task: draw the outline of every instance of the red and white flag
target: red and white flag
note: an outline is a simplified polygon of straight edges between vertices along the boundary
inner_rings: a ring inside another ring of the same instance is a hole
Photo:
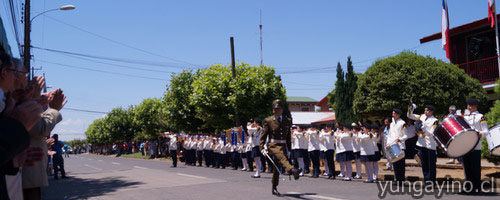
[[[492,28],[495,27],[496,19],[496,15],[495,0],[488,0],[488,20],[490,23],[490,25]]]
[[[448,9],[447,0],[443,0],[442,3],[442,31],[442,45],[443,49],[446,51],[446,56],[449,60],[451,58],[450,53],[450,49],[449,30],[449,24]]]

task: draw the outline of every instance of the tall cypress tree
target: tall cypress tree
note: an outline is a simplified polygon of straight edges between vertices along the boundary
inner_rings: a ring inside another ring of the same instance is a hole
[[[338,62],[337,69],[337,79],[335,85],[335,92],[334,97],[335,101],[333,106],[335,113],[336,117],[336,121],[337,121],[341,123],[346,123],[345,107],[346,105],[344,99],[345,101],[346,87],[345,89],[344,73],[341,66],[340,62]]]
[[[345,90],[345,101],[342,101],[346,104],[345,107],[345,113],[346,121],[349,123],[356,122],[362,119],[359,115],[355,114],[353,108],[354,94],[357,88],[357,76],[355,75],[351,59],[349,55],[347,62],[347,70],[345,84],[344,86]]]

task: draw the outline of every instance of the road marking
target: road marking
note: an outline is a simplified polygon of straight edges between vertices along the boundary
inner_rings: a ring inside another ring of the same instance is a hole
[[[119,165],[120,165],[120,163],[112,162],[112,164]]]
[[[306,197],[314,198],[318,199],[333,200],[344,200],[342,199],[332,197],[317,195],[312,195],[304,194],[299,196],[303,198]],[[303,193],[295,192],[287,192],[289,193],[285,193],[285,195],[288,194],[293,194],[298,195],[296,194],[301,194]]]
[[[102,162],[104,160],[99,160],[97,161]]]
[[[149,169],[147,168],[138,166],[134,166],[134,168],[143,169]]]
[[[204,179],[208,178],[206,177],[192,175],[187,174],[177,173],[177,175],[188,177],[195,178]]]
[[[97,170],[102,170],[102,169],[88,165],[89,164],[84,164],[84,166]]]
[[[94,159],[89,159],[91,158],[87,159],[90,160],[90,161]]]

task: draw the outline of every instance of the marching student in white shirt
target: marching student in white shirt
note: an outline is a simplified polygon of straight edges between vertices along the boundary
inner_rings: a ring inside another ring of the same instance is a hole
[[[292,126],[291,146],[296,162],[294,163],[294,167],[298,169],[302,169],[302,170],[299,175],[300,176],[304,176],[304,171],[305,167],[304,160],[305,155],[308,153],[308,141],[306,136],[305,133],[300,126],[295,127],[295,128]]]
[[[380,136],[383,132],[383,129],[379,129],[378,126],[374,125],[372,125],[371,128],[371,133],[373,136],[373,141],[374,149],[375,153],[373,157],[373,163],[372,161],[373,167],[373,177],[374,181],[377,181],[378,180],[379,168],[378,162],[380,161],[381,157],[381,152],[379,147],[380,141],[381,140]]]
[[[178,142],[177,138],[177,134],[173,133],[169,133],[169,136],[168,136],[170,140],[169,143],[169,151],[173,162],[171,167],[177,167],[177,142]]]
[[[199,135],[197,136],[196,149],[196,155],[198,163],[199,168],[200,167],[202,166],[203,158],[203,142],[201,138],[203,136]]]
[[[335,136],[335,152],[339,153],[339,147],[337,143],[338,141],[338,136],[340,136],[343,131],[343,126],[340,122],[336,122],[335,127],[334,138]],[[340,171],[338,175],[338,177],[344,177],[345,172],[345,168],[344,165],[340,165]],[[335,159],[338,163],[339,161]]]
[[[331,124],[327,124],[324,130],[321,131],[320,136],[320,157],[323,161],[325,167],[325,171],[328,175],[328,179],[335,179],[335,175],[334,177],[335,171],[334,157],[335,141],[335,137],[334,137]]]
[[[252,156],[253,143],[253,139],[249,132],[247,130],[247,137],[248,135],[246,142],[246,148],[245,150],[248,163],[248,169],[247,171],[253,172],[253,164],[254,160]],[[246,127],[251,126],[252,122],[248,122]]]
[[[261,120],[257,118],[256,118],[250,126],[247,126],[247,131],[248,129],[249,136],[251,139],[251,147],[252,145],[251,155],[256,165],[256,171],[252,178],[260,178],[260,174],[262,170],[262,166],[261,157],[264,157],[259,149],[259,144],[263,130],[261,124]]]
[[[227,143],[226,136],[227,135],[223,134],[219,141],[220,155],[221,155],[220,158],[221,167],[219,168],[225,169],[227,165],[227,151],[226,147]]]
[[[436,180],[436,165],[437,159],[436,142],[433,136],[434,135],[434,131],[438,124],[438,119],[433,116],[435,109],[433,106],[429,105],[425,106],[424,114],[420,115],[412,114],[416,106],[412,106],[407,115],[410,119],[417,120],[421,121],[422,130],[418,134],[417,146],[418,156],[421,162],[420,165],[421,165],[425,184],[433,184]],[[407,129],[409,134],[412,130],[411,129]],[[407,134],[407,137],[412,137],[412,135]]]
[[[405,121],[401,119],[402,112],[399,108],[394,108],[392,112],[393,119],[390,125],[389,132],[387,136],[387,140],[386,147],[387,147],[394,144],[398,144],[403,151],[405,148],[404,141],[406,138]],[[405,179],[405,159],[402,159],[398,161],[393,163],[394,172],[397,184],[402,184]]]
[[[367,178],[364,182],[367,183],[373,183],[374,172],[373,171],[373,162],[375,154],[373,140],[374,142],[374,136],[370,133],[368,125],[364,125],[363,130],[362,132],[358,133],[358,135],[356,139],[360,145],[360,153],[361,155],[360,160],[363,164],[365,166],[365,170]]]
[[[360,154],[360,145],[358,141],[356,139],[360,133],[361,131],[361,127],[358,126],[354,123],[352,123],[353,127],[353,146],[354,160],[356,167],[356,177],[355,175],[354,179],[362,179],[361,172],[361,168],[362,168],[360,160],[361,155]]]
[[[205,135],[203,139],[203,154],[205,161],[205,167],[210,167],[213,163],[212,164],[213,158],[213,152],[211,150],[211,145],[212,141],[208,135]]]
[[[243,168],[240,170],[243,171],[249,171],[248,162],[247,148],[248,144],[246,142],[246,133],[241,128],[240,136],[241,142],[239,142],[238,153],[239,151],[242,162]]]
[[[345,172],[344,177],[345,175],[344,181],[351,181],[352,179],[352,160],[354,160],[353,146],[352,144],[353,136],[352,134],[350,125],[343,125],[344,130],[336,135],[336,140],[337,150],[336,159],[345,170]]]
[[[319,177],[320,169],[319,156],[320,151],[319,142],[319,133],[315,126],[313,126],[307,131],[308,145],[308,149],[309,155],[313,164],[313,172],[311,177],[313,178],[317,178]]]
[[[481,193],[481,149],[482,141],[481,143],[481,139],[474,149],[460,158],[463,166],[466,180],[472,182],[472,193]],[[479,132],[481,137],[485,137],[489,132],[488,127],[488,123],[485,118],[482,114],[478,112],[478,108],[479,102],[477,99],[468,99],[466,103],[467,103],[467,109],[469,112],[469,114],[464,116],[464,118],[469,125],[474,129]]]

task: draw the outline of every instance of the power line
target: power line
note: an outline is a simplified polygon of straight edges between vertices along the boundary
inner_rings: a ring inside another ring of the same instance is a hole
[[[108,112],[96,111],[90,110],[78,109],[72,108],[68,108],[64,107],[63,109],[68,110],[80,112],[94,113],[97,114],[108,114]]]
[[[144,79],[153,80],[166,81],[166,79],[163,79],[151,77],[142,76],[126,74],[122,73],[114,72],[107,71],[94,69],[83,67],[70,65],[64,64],[48,61],[42,60],[38,60],[38,61],[51,64],[67,67],[79,69],[91,71],[103,73],[117,75],[125,76],[129,77],[140,78]]]
[[[59,50],[44,48],[33,46],[31,48],[43,50],[51,52],[56,53],[71,55],[85,57],[97,59],[106,60],[118,62],[121,62],[130,64],[130,63],[134,64],[147,65],[159,67],[166,67],[173,68],[186,69],[186,67],[182,67],[173,65],[175,63],[154,62],[153,61],[137,60],[123,58],[119,58],[102,56],[93,55],[81,53],[72,52]]]
[[[177,62],[188,64],[194,66],[203,67],[203,66],[195,64],[185,61],[165,56],[149,51],[136,47],[120,42],[93,32],[84,29],[68,23],[62,21],[49,16],[45,16],[48,18],[55,21],[73,28],[89,34],[99,38],[103,39],[121,46],[129,48],[138,51],[151,55],[163,58]]]
[[[113,66],[125,68],[138,70],[145,71],[153,72],[166,73],[175,73],[172,71],[154,70],[150,69],[146,69],[135,67],[128,66],[115,64],[111,63],[103,62],[90,59],[75,56],[63,54],[62,55],[78,59],[85,60],[91,62],[103,64]]]

